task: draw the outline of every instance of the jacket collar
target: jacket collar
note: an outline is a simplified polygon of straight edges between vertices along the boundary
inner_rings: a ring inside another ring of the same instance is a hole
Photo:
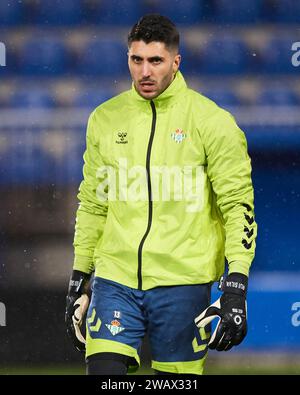
[[[157,108],[163,109],[168,107],[177,101],[178,97],[180,97],[183,92],[187,89],[187,85],[181,72],[178,70],[173,80],[166,90],[162,92],[159,96],[152,100]],[[141,97],[138,93],[135,88],[134,83],[132,83],[131,93],[134,99],[140,103],[148,104],[151,100]]]

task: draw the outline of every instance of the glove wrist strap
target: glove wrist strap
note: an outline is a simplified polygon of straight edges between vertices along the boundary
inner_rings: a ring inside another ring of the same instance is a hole
[[[76,295],[80,296],[85,292],[85,288],[87,287],[90,277],[90,275],[86,273],[75,270],[74,270],[70,279],[69,283],[68,294],[71,295]]]
[[[248,278],[246,275],[239,273],[231,273],[224,279],[221,285],[221,290],[225,293],[230,293],[240,295],[246,297],[248,285]]]

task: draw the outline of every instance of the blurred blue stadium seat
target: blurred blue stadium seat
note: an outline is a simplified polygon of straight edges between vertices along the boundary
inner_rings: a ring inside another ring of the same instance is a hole
[[[191,75],[199,72],[201,55],[200,57],[200,48],[194,45],[191,45],[186,42],[184,38],[182,38],[180,42],[180,46],[179,51],[181,58],[180,69],[185,76]]]
[[[275,22],[294,23],[300,23],[300,2],[296,0],[275,0]]]
[[[257,246],[253,268],[256,267],[256,270],[285,271],[292,270],[299,273],[299,260],[300,258],[298,242],[299,226],[299,207],[300,199],[299,195],[300,181],[300,173],[299,158],[293,166],[291,156],[289,149],[286,153],[280,149],[282,145],[280,141],[278,149],[279,155],[276,160],[253,161],[253,176],[256,205],[256,218],[258,225],[261,224],[260,235],[257,240]],[[269,130],[270,140],[274,138],[274,126]],[[282,141],[288,141],[285,131],[282,134]]]
[[[199,24],[203,23],[204,5],[204,0],[187,0],[183,1],[179,0],[165,0],[161,1],[154,2],[154,4],[151,8],[151,10],[166,16],[172,20],[176,24],[185,24],[183,25]]]
[[[205,96],[214,101],[220,106],[233,106],[241,104],[241,103],[235,92],[229,89],[223,88],[215,88],[213,89],[204,89],[203,92],[204,96]]]
[[[2,0],[0,3],[0,26],[8,26],[15,25],[19,24],[23,22],[23,3],[18,1],[4,1]]]
[[[10,105],[13,107],[36,108],[50,108],[55,106],[55,102],[54,98],[49,91],[44,88],[34,87],[30,87],[26,88],[23,88],[13,93],[10,98]]]
[[[80,23],[82,21],[84,14],[84,10],[81,0],[41,0],[38,4],[36,19],[36,23],[51,25],[72,25]]]
[[[271,126],[266,125],[264,122],[260,122],[258,118],[257,124],[249,125],[245,125],[245,130],[247,137],[248,144],[250,152],[256,152],[266,154],[272,157],[281,153],[288,158],[290,153],[296,152],[298,157],[296,161],[292,166],[300,169],[299,165],[296,166],[296,162],[298,163],[299,159],[300,145],[300,124],[290,125],[286,122],[282,121],[282,124],[276,124],[276,122]],[[282,163],[274,159],[274,164]],[[272,116],[268,117],[272,123]],[[275,109],[272,114],[276,114]],[[289,114],[285,112],[287,118]],[[272,108],[271,106],[270,113],[271,115]],[[298,108],[294,108],[294,112]]]
[[[12,144],[10,150],[1,156],[1,160],[5,165],[4,170],[1,175],[2,180],[1,183],[8,185],[32,185],[35,183],[40,184],[44,183],[49,184],[50,180],[53,179],[53,162],[50,157],[31,140],[31,144],[27,144],[29,139],[24,136],[24,132],[21,130],[13,132]]]
[[[85,136],[82,127],[76,127],[71,130],[68,129],[54,130],[40,131],[44,134],[40,136],[39,159],[44,168],[51,166],[51,170],[43,174],[37,174],[40,181],[46,184],[54,184],[63,186],[79,184],[83,177],[82,171],[83,159],[83,155],[85,148]]]
[[[217,74],[239,74],[247,71],[248,65],[250,61],[250,54],[244,42],[238,39],[227,37],[223,39],[211,39],[207,44],[201,55],[201,66],[199,72],[202,72],[210,74],[216,73]]]
[[[81,76],[88,75],[99,75],[120,76],[127,72],[127,47],[121,42],[115,39],[103,38],[104,39],[92,40],[85,46],[78,60],[77,69]]]
[[[261,15],[263,0],[241,0],[237,1],[229,0],[214,0],[214,11],[215,15],[214,22],[221,23],[233,23],[237,24],[242,23],[253,23],[258,21]]]
[[[271,74],[276,73],[280,73],[284,74],[291,73],[295,73],[299,74],[299,70],[292,65],[292,57],[293,53],[291,49],[294,41],[296,41],[295,37],[288,38],[284,37],[276,38],[272,37],[267,43],[261,55],[261,67],[260,72],[269,73]]]
[[[11,44],[9,32],[9,28],[8,30],[7,28],[6,35],[3,35],[0,39],[4,44],[5,42],[5,56],[6,66],[4,67],[0,67],[0,76],[8,76],[15,74],[18,72],[18,50],[16,46]]]
[[[256,103],[260,105],[297,105],[300,103],[300,99],[293,89],[283,86],[279,87],[272,87],[261,91],[257,98]]]
[[[23,46],[19,55],[19,73],[33,75],[58,75],[65,72],[67,64],[68,64],[67,51],[63,42],[55,37],[48,36],[39,38],[33,37],[28,39]]]
[[[143,2],[134,0],[102,0],[95,3],[91,12],[89,20],[94,23],[101,25],[132,25],[137,22],[140,17],[144,14]]]
[[[72,140],[73,144],[68,146],[68,150],[65,154],[64,163],[64,175],[61,171],[62,166],[60,164],[60,170],[56,176],[56,183],[64,185],[79,185],[83,178],[83,156],[85,149],[85,139],[81,129],[72,133]]]
[[[11,150],[11,146],[9,137],[6,132],[1,132],[0,135],[0,185],[6,185],[9,181],[9,174],[8,170],[9,164],[7,161],[7,157],[8,159]]]
[[[31,160],[33,161],[32,168],[33,166],[33,176],[34,182],[40,185],[44,184],[45,185],[49,185],[55,182],[55,172],[54,161],[52,157],[48,154],[41,148],[39,146],[35,146],[32,151],[32,156]],[[62,170],[60,168],[60,173]]]
[[[75,96],[72,104],[77,107],[88,107],[92,109],[95,108],[105,101],[109,99],[114,96],[114,93],[110,90],[104,90],[99,87],[98,89],[96,88],[90,88],[82,90],[76,95]]]

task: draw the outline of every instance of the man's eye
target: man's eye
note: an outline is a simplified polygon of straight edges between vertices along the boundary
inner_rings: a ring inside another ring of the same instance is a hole
[[[141,61],[141,59],[137,58],[135,58],[133,59],[134,63],[140,63]]]
[[[154,59],[153,62],[154,64],[158,64],[161,63],[161,59]]]

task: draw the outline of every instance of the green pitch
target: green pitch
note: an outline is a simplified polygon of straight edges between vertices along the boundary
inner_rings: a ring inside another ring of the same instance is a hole
[[[205,374],[208,375],[300,375],[300,363],[296,364],[281,364],[270,366],[261,366],[255,367],[251,366],[231,365],[222,366],[210,364],[206,369]],[[85,367],[76,365],[72,366],[50,365],[52,366],[32,366],[28,367],[24,366],[20,366],[0,367],[0,374],[3,375],[85,375]],[[139,371],[135,374],[142,375],[153,375],[153,370],[148,367],[144,367],[139,369]]]

